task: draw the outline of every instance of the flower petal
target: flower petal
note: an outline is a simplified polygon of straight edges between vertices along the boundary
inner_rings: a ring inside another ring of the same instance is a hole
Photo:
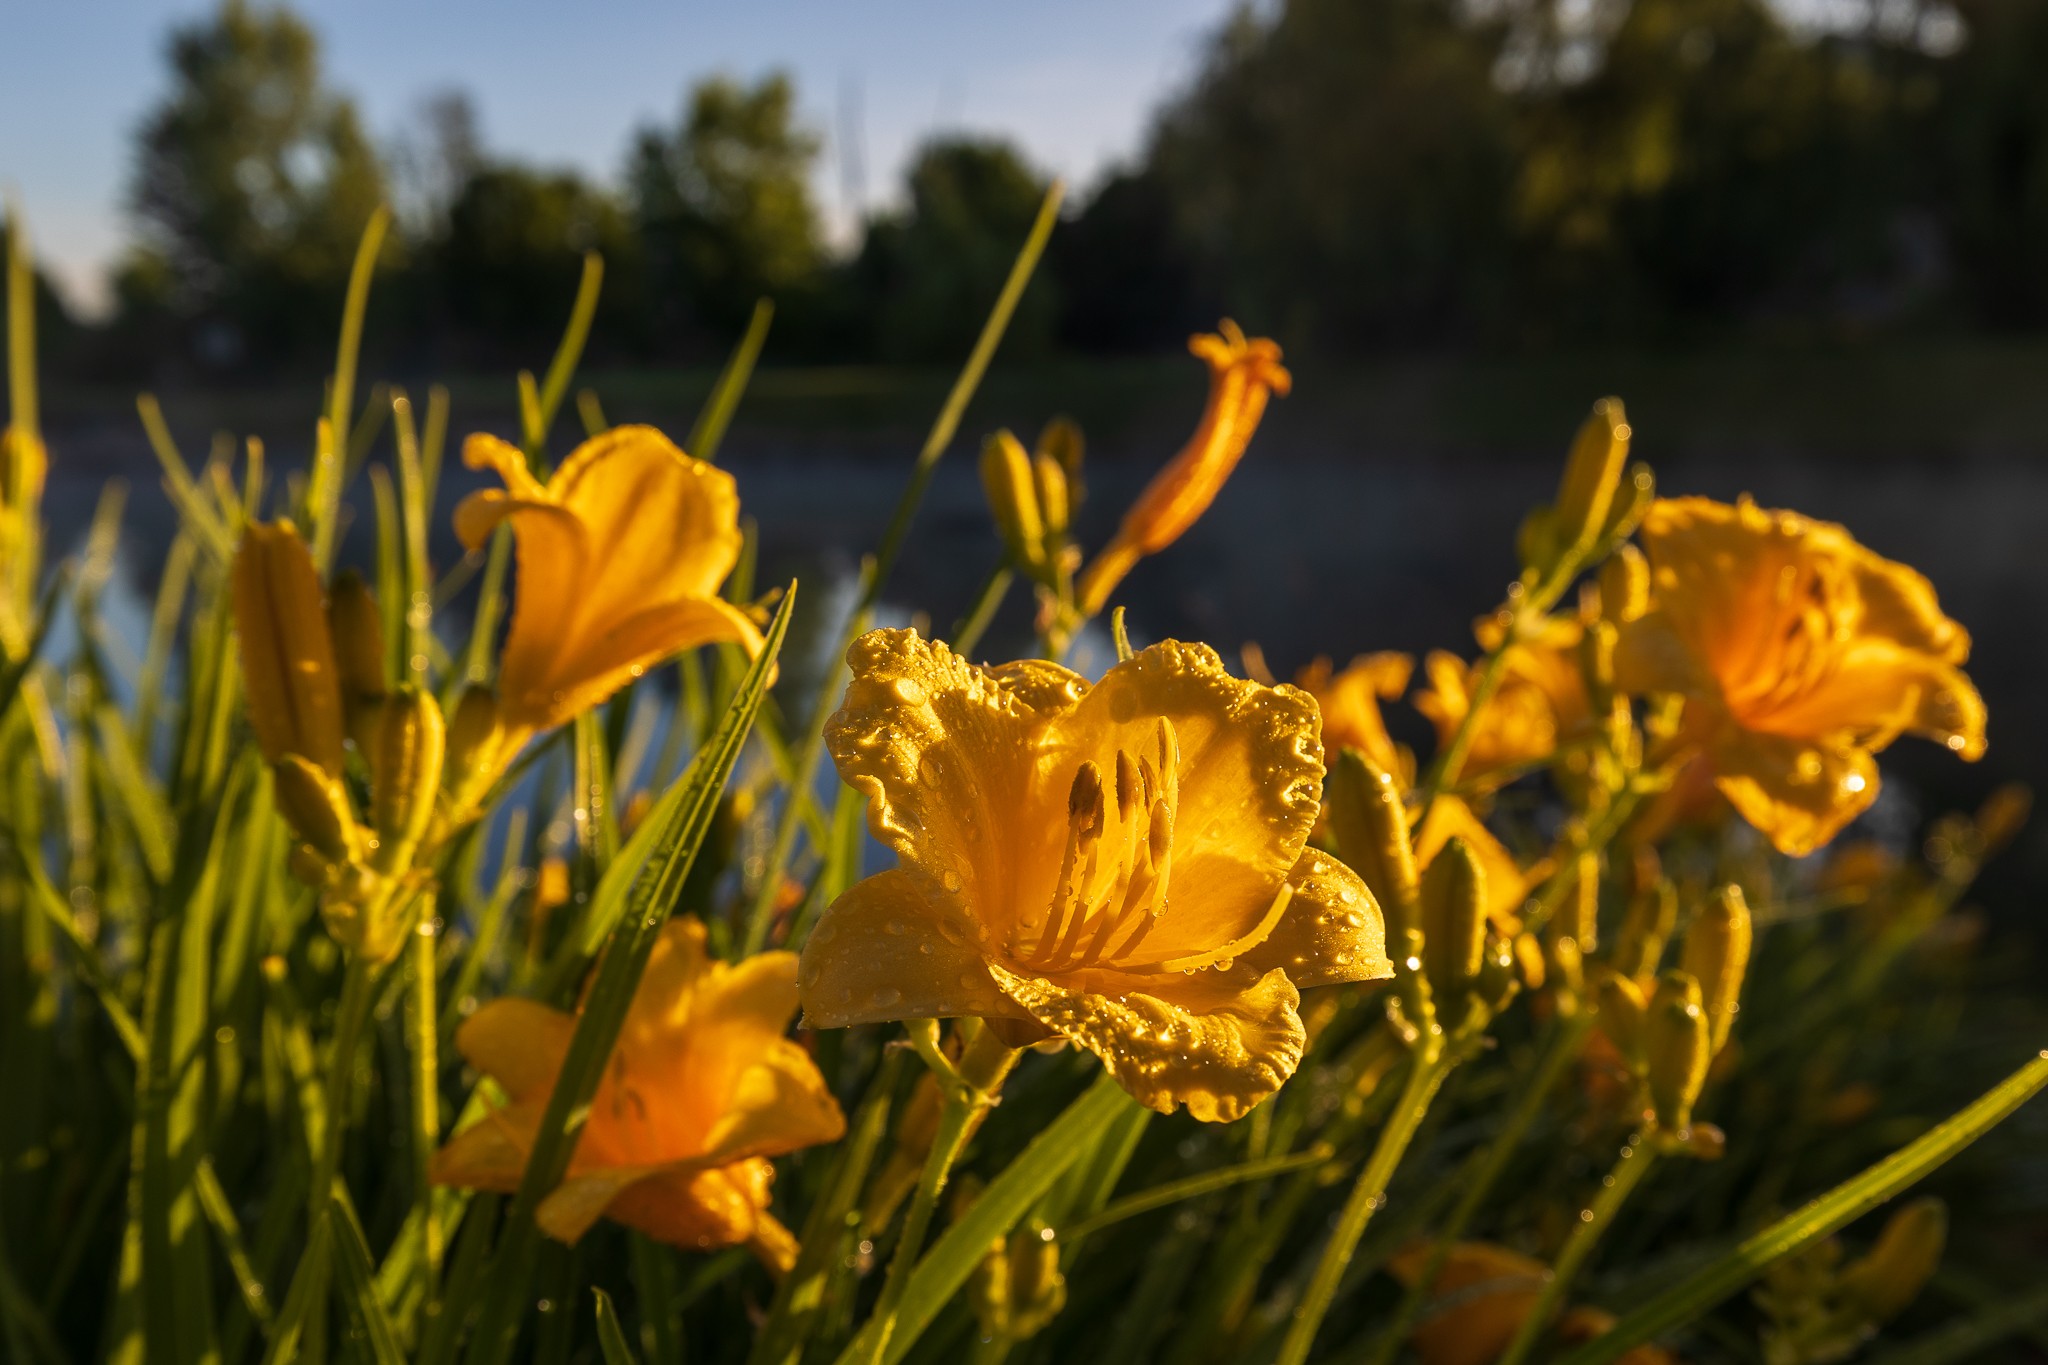
[[[1790,736],[1843,735],[1875,749],[1881,749],[1900,731],[1911,730],[1942,742],[1966,759],[1975,760],[1985,751],[1986,708],[1972,681],[1956,666],[1902,647],[1889,640],[1866,638],[1845,643],[1827,676],[1788,703],[1775,707],[1754,721],[1756,728]]]
[[[1274,932],[1239,959],[1239,965],[1261,973],[1276,968],[1283,970],[1297,989],[1391,977],[1394,969],[1386,954],[1384,920],[1372,893],[1351,868],[1314,848],[1303,851],[1289,878],[1295,894]]]
[[[1145,1106],[1166,1114],[1182,1103],[1196,1120],[1233,1122],[1279,1088],[1297,1070],[1306,1037],[1296,1011],[1300,996],[1283,971],[1275,969],[1256,977],[1245,967],[1159,981],[1097,973],[1099,990],[1015,974],[996,963],[990,969],[1008,995],[1048,1028],[1095,1053],[1119,1083]]]
[[[1001,933],[1014,918],[1017,883],[1033,858],[1007,832],[1032,821],[1019,819],[1018,802],[1032,789],[1034,712],[1000,681],[956,656],[940,642],[927,642],[909,630],[877,630],[860,637],[847,653],[853,677],[841,707],[826,724],[826,741],[844,780],[867,797],[869,829],[907,865],[957,888],[973,917]]]
[[[1880,781],[1875,761],[1866,751],[1849,745],[1831,745],[1729,728],[1712,750],[1718,787],[1744,818],[1787,856],[1804,856],[1822,846],[1875,799]]]
[[[769,1203],[774,1171],[767,1160],[752,1160],[706,1169],[675,1169],[655,1173],[622,1189],[609,1205],[609,1216],[660,1241],[688,1250],[701,1251],[742,1244],[755,1235]]]
[[[1969,632],[1942,612],[1932,582],[1912,567],[1882,557],[1860,545],[1855,545],[1856,581],[1862,608],[1861,628],[1868,633],[1933,656],[1945,663],[1959,665],[1967,660],[1971,646]]]
[[[1395,743],[1387,730],[1380,700],[1397,698],[1406,690],[1413,671],[1413,658],[1406,654],[1383,652],[1357,658],[1341,672],[1333,674],[1329,660],[1318,659],[1298,673],[1296,683],[1315,697],[1322,715],[1322,735],[1326,753],[1350,747],[1363,753],[1377,766],[1397,776],[1407,786],[1413,779],[1413,757],[1406,748]]]
[[[706,1139],[706,1158],[724,1162],[755,1156],[775,1156],[809,1146],[837,1141],[846,1131],[845,1117],[810,1055],[794,1041],[776,1037],[742,1073],[721,1117]]]
[[[1654,607],[1642,615],[1618,624],[1614,664],[1617,690],[1632,697],[1662,692],[1709,698],[1718,697],[1718,686],[1700,659],[1693,654],[1668,615]]]
[[[474,433],[465,441],[462,454],[464,464],[473,470],[491,469],[498,473],[508,490],[515,498],[540,500],[545,498],[547,492],[531,473],[524,454],[518,447],[487,433]]]
[[[681,600],[641,609],[626,618],[609,623],[591,622],[578,637],[573,651],[556,648],[546,660],[544,674],[509,673],[501,688],[501,717],[510,716],[509,723],[537,730],[551,728],[602,702],[646,669],[684,650],[709,643],[734,642],[754,656],[764,641],[757,624],[739,608],[716,597]]]
[[[1115,666],[1048,734],[1045,749],[1051,772],[1069,774],[1085,759],[1113,773],[1118,750],[1146,756],[1155,751],[1160,718],[1171,722],[1180,751],[1179,802],[1174,824],[1168,905],[1143,944],[1145,958],[1164,961],[1243,938],[1262,920],[1302,852],[1320,811],[1323,770],[1319,712],[1311,696],[1292,686],[1269,687],[1233,677],[1208,646],[1166,640]],[[1033,868],[1048,903],[1059,865],[1056,854]]]
[[[893,868],[856,883],[827,909],[804,946],[799,977],[806,1026],[834,1027],[901,1019],[1018,1013],[992,981],[980,941],[981,929],[956,895],[914,870]]]
[[[460,1025],[455,1036],[456,1047],[471,1065],[497,1082],[516,1101],[538,1096],[543,1102],[552,1090],[568,1052],[576,1021],[571,1015],[524,997],[505,997],[486,1003]]]
[[[1455,796],[1442,795],[1432,804],[1429,814],[1415,833],[1415,853],[1419,867],[1426,868],[1452,836],[1463,839],[1484,873],[1487,914],[1497,929],[1507,932],[1520,926],[1519,914],[1534,884],[1549,872],[1548,862],[1526,871],[1465,801]]]
[[[505,1193],[515,1192],[523,1176],[532,1141],[543,1117],[545,1095],[536,1100],[485,1111],[484,1115],[453,1135],[432,1157],[429,1175],[434,1184]]]
[[[547,494],[585,525],[600,558],[595,579],[585,587],[597,598],[589,607],[593,619],[609,621],[629,616],[638,602],[714,597],[736,561],[741,547],[736,486],[731,473],[687,456],[654,427],[631,425],[612,428],[577,447],[550,479]]]

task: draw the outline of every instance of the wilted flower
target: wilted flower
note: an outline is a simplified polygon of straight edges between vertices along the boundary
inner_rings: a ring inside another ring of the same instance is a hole
[[[1646,615],[1621,625],[1616,665],[1618,683],[1629,693],[1675,693],[1687,698],[1686,734],[1704,749],[1719,788],[1743,816],[1785,853],[1800,856],[1821,846],[1874,799],[1879,781],[1873,755],[1906,730],[1937,738],[1968,760],[1983,753],[1985,712],[1977,691],[1959,667],[1969,655],[1969,634],[1941,612],[1932,586],[1916,571],[1868,551],[1839,526],[1780,511],[1687,498],[1655,502],[1641,528],[1656,600]]]
[[[519,548],[516,602],[498,673],[497,723],[513,740],[556,725],[601,702],[645,668],[686,648],[725,640],[757,652],[761,633],[748,614],[717,596],[741,549],[737,494],[731,474],[686,455],[651,426],[618,426],[580,445],[543,485],[531,475],[521,451],[490,435],[473,435],[463,447],[466,465],[497,470],[507,488],[474,492],[455,509],[455,531],[467,547],[478,549],[502,521],[512,520]]]
[[[1407,688],[1413,669],[1412,657],[1396,652],[1380,652],[1355,658],[1342,672],[1335,672],[1329,658],[1318,658],[1297,673],[1296,684],[1315,698],[1322,715],[1324,748],[1331,753],[1346,748],[1358,749],[1379,768],[1393,775],[1404,788],[1414,785],[1415,767],[1412,751],[1394,741],[1387,730],[1380,702],[1399,698]]]
[[[796,955],[769,951],[730,965],[708,958],[702,923],[679,917],[661,931],[590,1109],[565,1180],[540,1203],[535,1219],[548,1235],[573,1243],[603,1215],[678,1247],[695,1250],[745,1244],[773,1268],[786,1269],[794,1262],[795,1239],[768,1211],[773,1156],[840,1138],[845,1120],[808,1053],[783,1034],[797,1008]],[[524,998],[502,998],[480,1008],[456,1033],[464,1058],[503,1087],[511,1101],[455,1135],[433,1160],[437,1183],[502,1192],[516,1191],[575,1030],[576,1016]]]
[[[1233,679],[1207,646],[1163,642],[1116,666],[1095,686],[1060,666],[1035,660],[979,669],[910,631],[866,634],[848,652],[854,680],[826,735],[843,778],[868,797],[871,831],[897,853],[900,865],[857,884],[829,908],[805,946],[801,995],[811,1024],[837,1026],[911,1018],[982,1016],[1014,1038],[1062,1036],[1095,1052],[1136,1099],[1163,1112],[1183,1103],[1201,1120],[1236,1119],[1292,1075],[1305,1044],[1296,988],[1390,976],[1378,906],[1352,870],[1305,845],[1318,813],[1324,769],[1315,703],[1302,691]]]
[[[1084,572],[1077,590],[1083,614],[1093,616],[1104,608],[1111,592],[1141,557],[1158,553],[1179,538],[1208,508],[1244,452],[1259,423],[1271,393],[1288,394],[1292,383],[1277,344],[1265,338],[1248,339],[1235,323],[1225,319],[1216,334],[1198,334],[1190,339],[1189,350],[1209,365],[1211,385],[1207,405],[1197,431],[1172,462],[1155,477],[1125,515],[1116,535]]]

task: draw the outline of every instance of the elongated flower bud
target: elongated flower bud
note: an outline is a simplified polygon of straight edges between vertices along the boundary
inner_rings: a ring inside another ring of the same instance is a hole
[[[1032,466],[1038,503],[1048,541],[1055,541],[1066,534],[1071,522],[1072,500],[1068,477],[1061,464],[1050,456],[1041,454],[1034,457]]]
[[[1553,542],[1560,554],[1587,549],[1601,534],[1613,506],[1629,450],[1631,434],[1621,399],[1608,398],[1595,402],[1591,415],[1574,439],[1553,512],[1552,526]]]
[[[1600,886],[1600,855],[1591,851],[1584,851],[1576,856],[1577,873],[1572,890],[1555,925],[1555,933],[1574,940],[1582,955],[1596,951],[1599,945],[1598,919]]]
[[[1601,534],[1603,539],[1618,540],[1631,535],[1640,524],[1655,499],[1656,484],[1654,474],[1647,464],[1637,463],[1628,470],[1612,502]]]
[[[1408,825],[1407,812],[1395,779],[1356,749],[1344,749],[1331,765],[1325,785],[1326,815],[1340,855],[1360,875],[1379,902],[1387,921],[1389,952],[1398,959],[1414,954],[1408,933],[1419,928],[1420,880]]]
[[[273,764],[290,754],[300,755],[333,778],[341,774],[343,761],[343,708],[319,577],[308,549],[288,519],[269,525],[251,523],[244,533],[233,563],[233,602],[250,720],[263,753]]]
[[[997,1239],[975,1273],[971,1302],[984,1333],[999,1340],[1021,1341],[1034,1336],[1058,1314],[1066,1302],[1066,1284],[1061,1270],[1059,1244],[1052,1228],[1034,1218],[1004,1239]]]
[[[354,823],[345,789],[340,782],[298,754],[287,754],[274,764],[276,806],[303,841],[330,862],[346,862],[354,849]]]
[[[1975,817],[1981,857],[1986,857],[2004,847],[2025,826],[2031,810],[2032,793],[2024,783],[2005,783],[1993,791],[1980,807]]]
[[[1615,943],[1612,959],[1616,971],[1633,978],[1643,978],[1654,974],[1660,965],[1666,944],[1675,927],[1678,910],[1677,891],[1669,880],[1659,876],[1657,881],[1631,898]]]
[[[1840,1294],[1872,1324],[1882,1324],[1898,1314],[1914,1300],[1937,1269],[1945,1246],[1948,1218],[1944,1201],[1929,1197],[1911,1202],[1891,1216],[1870,1252],[1844,1269],[1837,1283]]]
[[[1627,623],[1638,619],[1648,610],[1650,599],[1650,572],[1646,558],[1634,544],[1623,544],[1604,562],[1599,574],[1601,616],[1610,622]]]
[[[983,446],[980,469],[983,486],[994,521],[1012,562],[1034,574],[1042,570],[1045,561],[1044,550],[1045,531],[1031,458],[1013,435],[1005,429],[991,436]]]
[[[1659,1128],[1672,1135],[1684,1134],[1690,1127],[1693,1107],[1704,1084],[1711,1055],[1708,1020],[1699,983],[1689,972],[1673,971],[1661,975],[1644,1022],[1644,1048],[1650,1091]]]
[[[1644,1023],[1647,1006],[1643,992],[1634,980],[1611,970],[1603,970],[1596,977],[1594,995],[1600,1026],[1634,1071],[1640,1073],[1644,1066]]]
[[[1698,980],[1709,1024],[1712,1050],[1717,1054],[1725,1044],[1736,1013],[1752,943],[1752,919],[1740,888],[1731,884],[1718,889],[1687,930],[1682,958],[1683,969]]]
[[[1484,955],[1486,920],[1485,872],[1465,840],[1453,835],[1425,870],[1422,889],[1422,923],[1425,961],[1430,983],[1440,1002],[1445,1002],[1470,984],[1480,971]]]
[[[1072,506],[1081,502],[1085,441],[1081,428],[1071,418],[1055,417],[1041,431],[1034,452],[1036,456],[1053,460],[1063,473],[1072,493]]]
[[[361,576],[351,569],[337,574],[328,600],[328,619],[340,685],[347,701],[383,697],[387,691],[386,649],[379,606]]]
[[[447,735],[440,708],[432,695],[411,684],[398,689],[385,704],[373,761],[374,825],[379,842],[377,863],[386,872],[401,871],[409,862],[432,817],[440,785]]]

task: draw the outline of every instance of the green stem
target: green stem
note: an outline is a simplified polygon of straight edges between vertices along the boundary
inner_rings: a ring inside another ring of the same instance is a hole
[[[1572,1018],[1561,1022],[1536,1070],[1530,1075],[1505,1123],[1490,1144],[1458,1178],[1462,1194],[1443,1225],[1422,1271],[1407,1292],[1365,1365],[1388,1365],[1426,1302],[1453,1248],[1471,1224],[1534,1122],[1554,1084],[1579,1053],[1595,1019],[1592,1011],[1583,1006]]]
[[[1592,1206],[1581,1212],[1580,1219],[1559,1254],[1532,1310],[1524,1317],[1512,1341],[1496,1365],[1521,1365],[1557,1316],[1578,1273],[1620,1209],[1656,1162],[1656,1150],[1643,1133],[1636,1133],[1622,1149]]]
[[[950,641],[953,652],[964,658],[972,656],[1014,581],[1014,573],[1006,562],[995,566],[984,582],[968,611],[954,628]]]
[[[980,1115],[992,1104],[997,1091],[1019,1054],[1001,1044],[984,1025],[966,1042],[957,1071],[949,1066],[950,1075],[936,1070],[945,1097],[938,1126],[918,1184],[905,1214],[904,1223],[871,1318],[875,1325],[864,1365],[882,1365],[911,1269],[916,1263],[945,1183]],[[926,1021],[912,1021],[913,1036]]]
[[[1374,1213],[1383,1205],[1386,1187],[1442,1083],[1456,1063],[1440,1034],[1430,1033],[1418,1044],[1415,1062],[1404,1089],[1350,1195],[1299,1304],[1275,1365],[1304,1365],[1316,1335],[1333,1302],[1343,1274]]]
[[[428,1313],[439,1312],[439,1285],[443,1251],[443,1229],[435,1206],[430,1164],[440,1133],[437,979],[437,936],[431,932],[417,932],[411,938],[415,982],[409,996],[407,1020],[413,1066],[412,1091],[414,1194],[422,1229],[424,1297]],[[431,930],[434,911],[430,901],[421,930]]]

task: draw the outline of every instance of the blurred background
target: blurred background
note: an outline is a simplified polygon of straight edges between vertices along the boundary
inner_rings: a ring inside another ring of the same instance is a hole
[[[2048,578],[2040,548],[2048,481],[2048,3],[2020,0],[1179,0],[661,6],[128,3],[12,13],[0,117],[0,177],[38,228],[54,543],[74,544],[106,479],[133,483],[125,558],[140,603],[173,527],[132,400],[153,389],[190,458],[222,432],[263,437],[277,460],[304,458],[358,232],[377,203],[398,211],[371,300],[366,374],[453,392],[454,431],[515,429],[514,371],[547,363],[588,250],[603,253],[606,279],[582,375],[610,417],[684,430],[758,297],[777,306],[763,364],[722,454],[761,530],[765,575],[839,582],[876,539],[918,442],[1055,173],[1069,181],[1063,222],[927,506],[894,590],[944,632],[996,557],[968,448],[986,431],[1073,415],[1090,438],[1083,543],[1098,545],[1131,495],[1192,428],[1205,386],[1184,338],[1226,316],[1282,342],[1297,379],[1210,516],[1127,584],[1134,635],[1261,643],[1277,670],[1376,649],[1472,648],[1469,627],[1511,576],[1514,524],[1552,488],[1567,439],[1594,398],[1620,395],[1664,491],[1757,498],[1847,523],[1868,545],[1926,570],[1979,643],[1971,665],[1991,705],[1991,754],[1974,768],[1911,741],[1893,748],[1869,832],[1905,844],[1932,814],[2048,771],[2040,679],[2048,675]],[[2048,840],[2035,835],[1987,876],[1985,900],[2013,928],[2048,889]],[[997,655],[1028,638],[1029,604],[1014,599],[987,647]]]

